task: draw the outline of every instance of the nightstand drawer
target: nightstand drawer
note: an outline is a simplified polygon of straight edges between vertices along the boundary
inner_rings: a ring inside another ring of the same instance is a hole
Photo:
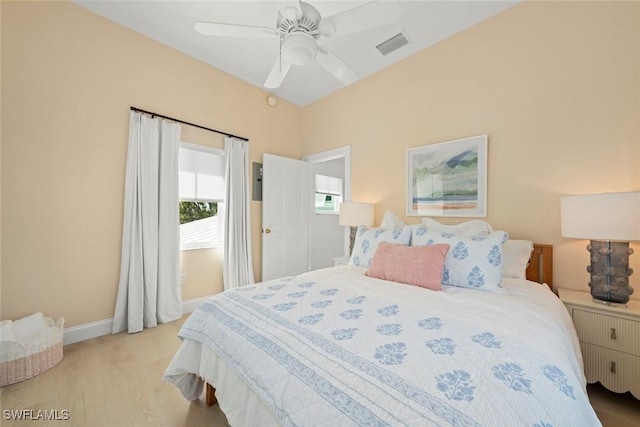
[[[599,381],[608,389],[619,393],[630,391],[636,398],[640,398],[640,357],[581,342],[580,344],[584,361],[585,373],[587,382],[592,383]]]
[[[640,356],[640,322],[578,309],[573,309],[573,320],[580,341],[583,342],[631,354],[631,355]]]

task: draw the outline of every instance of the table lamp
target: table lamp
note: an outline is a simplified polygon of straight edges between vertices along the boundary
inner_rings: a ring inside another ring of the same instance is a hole
[[[629,248],[629,241],[640,240],[640,192],[624,192],[569,196],[561,198],[561,232],[563,237],[585,239],[591,239],[587,249],[590,253],[591,263],[586,270],[591,274],[589,285],[594,302],[611,305],[626,305],[633,290],[629,283],[629,276],[634,272],[629,266],[629,256],[633,253],[633,249]]]
[[[358,226],[372,226],[374,218],[374,204],[361,202],[344,202],[340,204],[339,221],[339,225],[350,227],[350,236],[349,255],[351,255],[355,239],[356,232]]]

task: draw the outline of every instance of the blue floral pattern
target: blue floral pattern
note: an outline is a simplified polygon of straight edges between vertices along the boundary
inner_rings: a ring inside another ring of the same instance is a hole
[[[488,262],[495,267],[501,266],[502,264],[502,253],[500,249],[497,245],[493,245],[487,256]]]
[[[492,368],[493,375],[500,380],[510,388],[516,391],[524,392],[528,394],[532,394],[531,387],[531,381],[525,377],[523,369],[517,364],[508,362],[506,363],[497,365]]]
[[[255,300],[264,300],[269,298],[273,296],[274,294],[272,293],[268,293],[270,294],[260,294],[252,296],[252,299]]]
[[[541,368],[546,378],[547,378],[555,385],[559,388],[561,392],[575,400],[574,390],[572,386],[568,384],[568,380],[565,374],[561,369],[554,365],[545,365],[541,367]]]
[[[446,372],[437,376],[436,375],[437,388],[450,400],[471,402],[474,397],[473,395],[476,388],[473,384],[470,375],[466,371],[460,370],[455,370],[451,372]]]
[[[383,316],[391,316],[396,315],[400,312],[399,311],[398,305],[393,305],[385,307],[384,307],[377,310],[378,313]]]
[[[417,226],[414,230],[415,235],[420,236],[422,236],[426,234],[427,232],[427,228],[423,226]]]
[[[287,303],[280,303],[273,306],[274,309],[278,311],[287,311],[292,309],[298,304],[295,302],[289,302]]]
[[[424,329],[429,329],[427,330],[436,329],[440,329],[444,325],[443,324],[440,318],[436,317],[432,317],[432,318],[423,319],[418,322],[418,326]]]
[[[323,319],[324,315],[325,314],[319,313],[316,314],[303,316],[299,319],[299,323],[307,325],[313,325],[319,322],[319,321]]]
[[[480,268],[476,266],[472,269],[467,278],[467,281],[470,287],[477,288],[481,287],[485,284],[484,277]]]
[[[446,284],[449,283],[450,283],[450,276],[451,276],[449,268],[445,265],[443,268],[442,283]],[[433,243],[427,243],[430,245]]]
[[[276,285],[268,286],[267,289],[275,291],[282,289],[287,286],[284,284],[279,284],[281,285]]]
[[[332,304],[332,300],[324,300],[320,301],[316,301],[311,303],[311,306],[315,308],[325,308]]]
[[[358,328],[346,328],[348,329],[343,329],[333,330],[331,333],[334,339],[339,341],[352,339],[354,337],[358,330]]]
[[[441,338],[437,339],[434,339],[426,342],[426,346],[430,348],[435,354],[443,354],[450,355],[454,354],[456,346],[455,342],[450,338]]]
[[[340,313],[339,314],[342,318],[346,319],[353,320],[360,318],[363,314],[363,310],[359,309],[350,309],[352,310],[347,310]]]
[[[477,343],[487,348],[501,348],[501,342],[495,336],[495,335],[489,332],[486,332],[471,336],[472,341]]]
[[[406,344],[402,342],[395,342],[376,347],[374,356],[381,364],[388,365],[399,365],[403,363],[404,359],[407,355],[406,351]]]
[[[347,303],[352,304],[362,304],[366,299],[366,297],[364,296],[356,296],[358,297],[353,297],[346,300]]]
[[[305,289],[313,287],[316,283],[317,282],[306,282],[296,285],[301,288],[305,288]]]
[[[324,296],[332,296],[338,293],[339,291],[339,289],[335,288],[331,289],[328,289],[320,291],[320,294]]]
[[[449,239],[455,236],[455,234],[454,233],[446,232],[442,232],[441,235],[441,237],[448,239]]]
[[[452,257],[458,260],[462,260],[468,257],[469,256],[469,252],[468,248],[464,242],[462,241],[461,241],[456,244],[452,250]]]
[[[379,334],[384,335],[399,335],[402,331],[403,329],[401,324],[384,324],[379,326],[376,330]]]
[[[540,421],[538,422],[533,424],[532,427],[555,427],[552,424],[544,422],[545,421]]]
[[[299,291],[295,292],[289,293],[286,295],[291,298],[301,298],[305,296],[308,292],[304,291]]]

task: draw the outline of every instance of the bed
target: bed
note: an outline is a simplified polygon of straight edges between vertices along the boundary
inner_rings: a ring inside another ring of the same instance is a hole
[[[366,275],[373,268],[354,265],[333,267],[226,291],[206,301],[187,320],[180,331],[181,345],[162,378],[178,387],[187,400],[199,399],[206,382],[207,403],[217,402],[232,426],[310,425],[315,426],[379,425],[438,426],[601,426],[587,397],[578,341],[567,311],[551,290],[552,246],[535,244],[522,278],[502,277],[499,292],[445,285],[439,292]]]

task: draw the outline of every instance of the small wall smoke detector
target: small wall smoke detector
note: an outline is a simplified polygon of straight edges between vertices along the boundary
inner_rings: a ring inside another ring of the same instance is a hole
[[[269,105],[273,107],[276,105],[278,101],[276,97],[272,95],[269,95],[266,100],[268,104]]]

